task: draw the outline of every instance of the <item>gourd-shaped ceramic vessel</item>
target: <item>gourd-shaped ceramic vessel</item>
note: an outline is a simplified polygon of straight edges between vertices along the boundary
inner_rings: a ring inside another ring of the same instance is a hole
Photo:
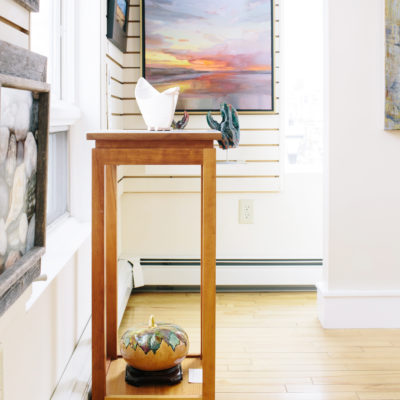
[[[154,316],[150,316],[148,327],[143,328],[136,330],[129,330],[125,332],[121,339],[120,344],[121,355],[129,365],[137,369],[145,371],[159,371],[174,367],[182,362],[188,353],[189,345],[189,341],[188,336],[182,328],[174,324],[159,322],[155,323]]]
[[[136,86],[135,93],[136,100],[145,122],[149,130],[153,130],[157,131],[162,130],[170,130],[174,115],[179,94],[179,87],[170,88],[161,93],[156,89],[145,79],[141,77],[138,81]]]

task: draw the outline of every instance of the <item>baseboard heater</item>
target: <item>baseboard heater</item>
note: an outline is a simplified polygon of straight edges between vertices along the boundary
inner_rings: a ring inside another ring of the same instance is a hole
[[[322,269],[322,259],[217,259],[217,290],[221,292],[240,291],[304,291],[315,290],[315,284],[321,279]],[[145,287],[134,288],[134,292],[153,291],[198,291],[200,280],[200,260],[192,258],[179,259],[161,258],[141,258],[140,263],[143,271]]]

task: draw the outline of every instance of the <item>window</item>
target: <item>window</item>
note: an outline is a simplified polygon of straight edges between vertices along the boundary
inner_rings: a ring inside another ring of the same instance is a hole
[[[48,168],[48,180],[47,203],[47,224],[49,225],[55,221],[59,217],[64,215],[68,210],[68,182],[69,178],[68,169],[68,135],[66,130],[62,131],[49,133],[49,141],[48,145],[49,149]]]
[[[31,14],[31,50],[44,55],[48,58],[48,74],[47,79],[51,86],[50,125],[48,156],[47,225],[51,224],[61,216],[68,212],[69,200],[69,156],[68,151],[69,145],[68,124],[72,124],[77,118],[77,109],[73,106],[74,100],[75,77],[74,18],[74,1],[68,0],[41,0],[40,12]]]
[[[294,171],[317,172],[322,171],[323,111],[323,2],[319,0],[286,0],[283,2],[285,19],[284,24],[284,45],[285,49],[284,60],[284,78],[285,88],[284,92],[285,106],[285,127],[286,163],[288,172]]]

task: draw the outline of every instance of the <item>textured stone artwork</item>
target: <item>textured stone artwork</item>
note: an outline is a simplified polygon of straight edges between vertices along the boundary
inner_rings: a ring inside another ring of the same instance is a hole
[[[385,115],[385,129],[400,129],[400,0],[386,0],[386,92]]]
[[[37,154],[37,142],[35,138],[37,131],[37,112],[38,108],[31,92],[15,89],[1,88],[0,95],[0,234],[0,274],[9,268],[34,246],[35,230],[36,182]]]

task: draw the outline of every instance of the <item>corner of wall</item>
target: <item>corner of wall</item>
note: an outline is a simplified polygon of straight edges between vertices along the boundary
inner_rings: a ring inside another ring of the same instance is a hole
[[[400,328],[400,314],[398,311],[400,308],[400,291],[380,290],[381,291],[358,290],[327,290],[322,282],[317,284],[318,315],[321,325],[327,329],[336,329],[385,328],[396,329]]]

